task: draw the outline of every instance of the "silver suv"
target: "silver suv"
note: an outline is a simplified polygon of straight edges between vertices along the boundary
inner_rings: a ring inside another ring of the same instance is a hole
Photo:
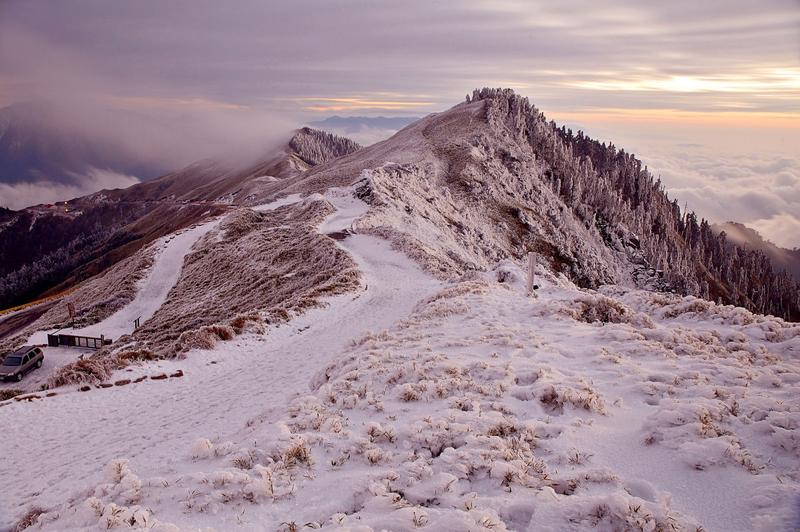
[[[31,346],[24,346],[8,354],[0,367],[0,379],[5,380],[10,380],[21,381],[25,374],[33,370],[42,366],[44,358],[43,352],[39,347]]]

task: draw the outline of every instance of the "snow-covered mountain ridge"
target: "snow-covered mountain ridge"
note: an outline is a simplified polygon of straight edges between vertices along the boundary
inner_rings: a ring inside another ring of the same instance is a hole
[[[159,530],[632,530],[792,530],[800,491],[800,358],[800,325],[689,295],[645,290],[636,285],[681,290],[647,258],[654,240],[693,267],[704,243],[688,247],[680,231],[637,233],[625,224],[655,224],[629,204],[670,206],[655,186],[613,195],[608,205],[595,204],[584,177],[565,182],[567,160],[543,155],[545,141],[563,135],[537,118],[525,101],[505,91],[483,91],[447,112],[425,118],[378,145],[314,159],[320,164],[280,179],[247,180],[247,199],[189,228],[154,242],[81,286],[69,297],[79,302],[81,327],[118,330],[114,345],[54,372],[50,389],[0,403],[0,425],[7,436],[0,471],[0,525],[29,524],[32,530],[152,529]],[[539,254],[537,296],[525,294],[522,265],[528,250]],[[26,335],[61,325],[67,314],[58,303],[24,330]],[[127,320],[149,292],[160,301],[136,331]],[[311,156],[330,143],[309,143]],[[116,286],[120,297],[102,300]],[[610,187],[605,176],[592,187]]]
[[[371,178],[368,187],[377,187],[374,203],[380,203],[367,223],[378,233],[390,235],[435,271],[446,275],[484,267],[500,258],[521,257],[531,250],[538,252],[556,271],[563,271],[581,286],[595,288],[605,283],[625,284],[694,295],[792,319],[800,318],[800,286],[789,274],[775,270],[764,253],[739,247],[711,229],[710,225],[690,212],[681,212],[676,200],[670,200],[662,186],[633,155],[556,126],[524,98],[509,90],[481,89],[450,110],[424,118],[400,131],[393,138],[316,167],[288,184],[287,191],[313,191],[329,185],[350,185],[357,174]]]

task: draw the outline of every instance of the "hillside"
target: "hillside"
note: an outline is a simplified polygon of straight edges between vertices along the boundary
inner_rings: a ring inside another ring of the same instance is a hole
[[[800,490],[800,410],[800,325],[773,314],[796,317],[798,286],[786,274],[776,273],[763,253],[738,247],[677,206],[634,156],[553,125],[525,99],[508,90],[481,89],[448,111],[427,116],[384,141],[364,148],[340,138],[302,128],[284,150],[245,170],[230,171],[208,162],[123,191],[98,194],[100,203],[135,196],[176,211],[203,210],[177,231],[168,228],[84,283],[3,339],[1,348],[42,341],[52,330],[110,338],[113,343],[95,351],[45,347],[48,365],[34,372],[35,380],[0,384],[0,423],[11,442],[0,465],[0,528],[24,524],[32,530],[150,529],[159,530],[501,530],[765,531],[793,529]],[[526,293],[528,253],[534,252],[537,291]],[[76,323],[69,323],[66,299],[76,306]]]
[[[0,211],[0,255],[5,257],[0,266],[0,309],[26,302],[41,296],[60,292],[104,271],[156,239],[211,216],[216,216],[237,204],[253,203],[263,187],[277,180],[301,174],[315,164],[359,148],[357,144],[323,132],[306,128],[297,132],[285,148],[243,168],[212,161],[199,162],[176,172],[124,189],[106,190],[52,206],[36,206],[18,211]]]
[[[512,261],[502,261],[489,272],[467,274],[451,281],[436,280],[379,237],[355,233],[336,244],[358,265],[360,281],[347,292],[292,311],[288,323],[272,310],[256,314],[250,325],[210,343],[197,342],[175,359],[139,362],[87,381],[0,404],[0,419],[15,442],[0,469],[0,485],[6,493],[6,525],[28,513],[35,529],[290,530],[304,526],[333,530],[698,530],[781,530],[792,521],[792,502],[800,491],[796,474],[797,428],[792,399],[797,393],[800,326],[696,299],[608,285],[600,292],[580,288],[543,265],[538,268],[539,297],[524,294],[524,272]],[[356,198],[354,189],[339,189],[300,202],[266,205],[278,217],[257,231],[265,235],[305,209],[329,211],[317,228],[319,235],[355,232],[369,207]],[[219,226],[187,260],[180,282],[192,282],[195,261],[223,257],[212,252],[232,229]],[[58,452],[42,452],[51,437],[58,437]],[[173,306],[180,300],[179,291],[169,295]],[[279,261],[268,268],[283,276]],[[135,353],[121,346],[119,357]],[[8,423],[25,415],[24,425]]]
[[[800,280],[800,249],[788,249],[779,247],[763,238],[758,232],[742,224],[734,222],[726,222],[712,225],[712,229],[717,233],[725,232],[727,239],[744,248],[763,252],[772,262],[774,269],[789,272],[796,280]]]
[[[482,89],[448,112],[432,115],[410,125],[391,138],[280,184],[283,192],[307,192],[355,182],[356,176],[367,178],[365,196],[379,213],[365,221],[371,232],[394,239],[398,245],[439,275],[459,274],[470,269],[483,268],[501,258],[520,257],[534,250],[583,287],[596,287],[606,283],[628,284],[702,297],[792,319],[800,319],[800,287],[790,275],[775,270],[764,253],[739,247],[714,233],[709,223],[690,212],[683,212],[637,158],[611,145],[606,145],[547,121],[541,112],[510,90]]]

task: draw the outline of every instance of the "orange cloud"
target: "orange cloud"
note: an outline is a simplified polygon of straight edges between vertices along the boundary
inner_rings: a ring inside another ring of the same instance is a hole
[[[196,97],[194,98],[171,98],[155,97],[133,96],[116,96],[109,98],[109,101],[116,106],[126,108],[167,108],[188,107],[202,109],[235,110],[243,110],[249,107],[233,103]]]
[[[336,98],[316,97],[296,99],[303,105],[305,110],[321,112],[357,110],[369,109],[396,110],[416,109],[434,106],[436,102],[428,101],[417,101],[373,99],[366,97],[340,97]]]

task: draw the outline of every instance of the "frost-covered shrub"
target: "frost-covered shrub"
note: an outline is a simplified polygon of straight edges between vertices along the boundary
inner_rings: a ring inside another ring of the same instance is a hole
[[[296,439],[284,452],[282,458],[287,467],[292,467],[297,464],[303,464],[309,467],[313,462],[310,447],[306,441],[301,439]]]
[[[254,466],[254,470],[259,476],[251,479],[243,489],[245,499],[254,502],[262,500],[268,500],[275,501],[287,498],[293,495],[296,490],[296,486],[292,476],[286,466],[283,462],[277,462],[265,466],[258,464]]]
[[[712,302],[691,297],[688,297],[678,303],[674,303],[669,305],[665,305],[665,309],[663,313],[663,317],[668,318],[674,318],[684,314],[695,313],[693,314],[704,313],[715,306]]]
[[[201,459],[208,458],[214,455],[214,447],[211,441],[206,438],[201,438],[196,440],[192,446],[191,453],[192,457],[196,459]]]
[[[520,280],[518,274],[518,268],[513,268],[506,265],[501,265],[496,268],[496,276],[497,282],[501,283],[510,284],[515,284]]]
[[[114,356],[116,366],[120,368],[135,362],[146,361],[152,361],[158,358],[155,353],[147,349],[136,349],[132,350],[126,350],[118,352]]]
[[[649,316],[634,311],[622,303],[616,300],[601,294],[594,294],[582,293],[571,301],[550,302],[542,305],[538,315],[543,315],[548,312],[557,312],[568,316],[575,320],[590,323],[625,323],[641,328],[654,328],[654,323]]]
[[[207,350],[213,349],[216,345],[217,337],[211,332],[203,328],[195,330],[182,332],[177,343],[180,351],[183,352],[189,351],[194,349]]]
[[[105,472],[108,483],[100,485],[94,491],[95,497],[101,498],[109,498],[116,502],[128,505],[137,503],[141,500],[142,481],[129,469],[129,461],[126,459],[113,459],[106,467]]]
[[[400,399],[406,402],[409,402],[418,400],[420,396],[418,391],[416,387],[411,383],[404,383],[401,388],[399,395]]]
[[[0,389],[0,401],[4,401],[12,398],[18,395],[25,393],[25,391],[20,389]]]
[[[558,413],[562,412],[565,405],[570,405],[576,408],[583,409],[592,412],[605,413],[605,405],[603,400],[595,390],[587,386],[580,390],[566,387],[549,385],[542,392],[539,397],[540,402],[553,412]]]
[[[112,502],[104,503],[99,497],[91,497],[84,502],[82,515],[88,515],[90,519],[95,520],[95,526],[101,529],[106,530],[121,528],[126,529],[145,529],[156,530],[160,532],[177,532],[179,529],[173,525],[162,523],[152,517],[150,511],[137,505],[127,506]]]
[[[598,322],[607,323],[630,323],[635,319],[634,313],[631,309],[612,299],[601,295],[587,295],[579,298],[578,302],[580,306],[579,310],[578,319],[588,323]]]
[[[195,349],[200,349],[209,350],[214,348],[218,340],[230,340],[234,338],[236,334],[233,328],[227,325],[214,324],[205,326],[195,330],[182,332],[177,343],[179,352],[186,352]]]
[[[81,359],[61,367],[46,381],[46,388],[50,389],[62,386],[82,383],[87,382],[98,382],[103,381],[109,378],[114,367],[113,360],[107,358],[92,357]]]
[[[252,313],[239,314],[232,319],[229,324],[236,334],[241,334],[251,327],[252,327],[258,332],[263,332],[261,325],[263,323],[263,319],[257,312],[250,312]]]
[[[45,511],[42,507],[35,506],[30,509],[18,520],[13,529],[13,532],[20,532],[29,528],[36,524],[39,518]]]
[[[226,341],[231,340],[235,337],[236,333],[232,327],[227,325],[220,325],[210,325],[205,327],[205,329],[212,333],[220,340]]]

